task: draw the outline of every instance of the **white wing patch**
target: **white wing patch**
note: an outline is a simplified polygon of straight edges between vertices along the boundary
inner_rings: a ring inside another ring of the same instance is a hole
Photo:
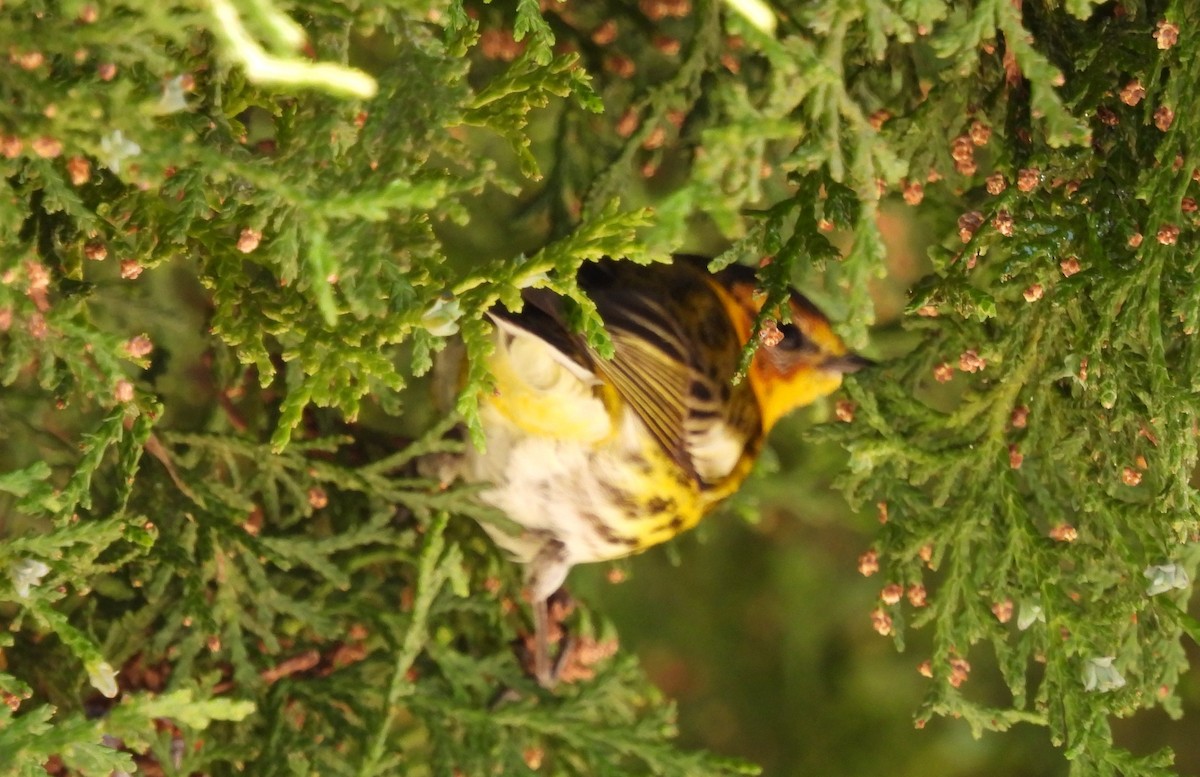
[[[706,425],[701,429],[692,429],[687,432],[686,447],[698,475],[707,482],[714,482],[722,479],[729,475],[743,455],[745,441],[723,421],[716,421]]]

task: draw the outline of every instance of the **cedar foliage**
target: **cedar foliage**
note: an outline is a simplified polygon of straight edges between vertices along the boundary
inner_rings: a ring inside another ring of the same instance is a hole
[[[1185,635],[1200,636],[1185,608],[1196,566],[1197,294],[1195,236],[1197,13],[1189,2],[855,0],[771,4],[770,23],[751,23],[746,0],[508,3],[221,0],[101,4],[13,0],[1,15],[0,160],[8,195],[0,199],[0,514],[2,520],[0,761],[9,772],[321,773],[512,773],[536,764],[559,774],[720,774],[754,767],[673,747],[673,710],[626,655],[597,663],[595,679],[542,693],[522,673],[508,643],[517,628],[518,575],[464,516],[487,518],[470,494],[415,475],[414,458],[454,451],[449,418],[409,445],[357,418],[398,413],[449,337],[461,338],[471,362],[457,410],[470,429],[489,331],[481,312],[538,284],[575,299],[581,327],[602,347],[605,335],[572,279],[580,263],[612,254],[650,262],[710,240],[729,246],[716,264],[775,257],[761,273],[770,300],[791,280],[816,292],[854,347],[868,346],[869,283],[885,266],[875,215],[882,197],[904,197],[939,240],[903,323],[905,348],[847,385],[854,421],[821,430],[850,450],[844,487],[852,499],[888,506],[873,556],[891,589],[873,619],[901,645],[907,627],[932,631],[931,692],[919,716],[962,716],[976,732],[1027,722],[1045,726],[1078,775],[1170,775],[1170,753],[1132,754],[1113,747],[1109,719],[1159,704],[1175,714]],[[1004,706],[971,697],[968,657],[992,651],[1013,696]],[[585,612],[581,632],[606,637],[605,625]]]

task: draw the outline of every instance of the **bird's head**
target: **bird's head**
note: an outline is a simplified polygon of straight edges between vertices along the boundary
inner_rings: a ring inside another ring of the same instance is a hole
[[[772,320],[760,332],[760,343],[753,357],[747,376],[759,405],[764,430],[768,431],[783,416],[835,391],[841,384],[844,375],[872,364],[870,360],[849,351],[840,337],[834,332],[828,319],[813,303],[793,289],[786,303],[789,320]],[[726,305],[743,342],[748,341],[764,300],[752,270],[742,267],[731,267],[716,276],[729,298]]]

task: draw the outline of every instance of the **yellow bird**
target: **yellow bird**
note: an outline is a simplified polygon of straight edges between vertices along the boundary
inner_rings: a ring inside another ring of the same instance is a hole
[[[495,347],[487,365],[495,379],[494,390],[479,397],[485,448],[469,450],[455,468],[468,481],[489,484],[480,497],[523,527],[518,535],[485,526],[495,541],[526,568],[526,591],[535,612],[535,673],[542,684],[550,684],[546,599],[562,585],[572,565],[627,557],[689,529],[742,484],[761,450],[765,436],[782,416],[838,389],[845,374],[871,363],[848,351],[820,310],[793,290],[785,318],[755,352],[745,380],[733,381],[762,303],[753,269],[735,265],[713,275],[699,257],[677,257],[673,263],[644,266],[609,259],[582,267],[577,281],[595,305],[616,350],[612,359],[602,358],[568,325],[561,298],[547,290],[526,290],[522,312],[493,309]]]

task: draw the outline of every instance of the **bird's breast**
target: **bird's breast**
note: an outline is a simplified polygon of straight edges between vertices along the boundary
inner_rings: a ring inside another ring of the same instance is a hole
[[[486,448],[467,452],[467,479],[491,484],[480,494],[483,501],[501,510],[524,530],[515,536],[489,528],[496,542],[522,561],[528,563],[549,538],[560,541],[572,564],[613,559],[636,553],[694,526],[710,506],[706,492],[661,451],[632,410],[619,411],[618,429],[599,442],[566,435],[531,432],[526,424],[515,424],[489,400],[481,410]]]

